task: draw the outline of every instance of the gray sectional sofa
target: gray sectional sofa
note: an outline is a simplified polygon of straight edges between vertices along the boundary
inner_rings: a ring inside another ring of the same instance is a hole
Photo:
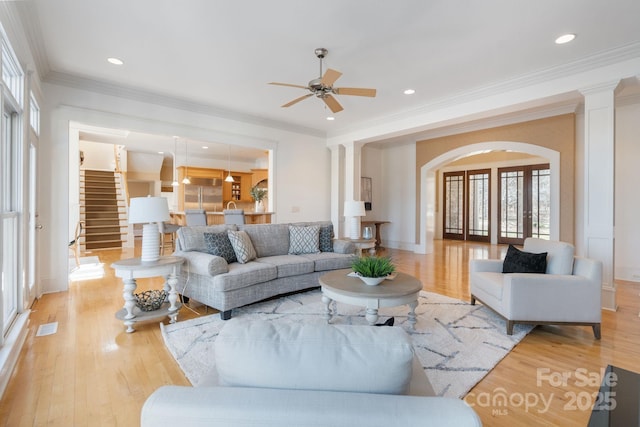
[[[229,320],[233,309],[275,296],[319,286],[318,277],[330,270],[349,268],[356,254],[356,247],[351,241],[334,239],[332,222],[310,222],[312,223],[224,225],[180,227],[174,255],[184,257],[186,261],[182,267],[177,288],[179,293],[220,311],[221,319]],[[227,245],[232,241],[242,240],[246,243],[248,238],[250,242],[248,250],[236,247]],[[225,239],[230,230],[232,238],[229,242]]]

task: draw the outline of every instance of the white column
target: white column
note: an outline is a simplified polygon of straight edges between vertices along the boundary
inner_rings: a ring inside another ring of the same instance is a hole
[[[342,184],[344,180],[344,151],[342,146],[339,145],[329,146],[331,153],[331,174],[330,193],[331,201],[330,214],[331,220],[335,227],[334,231],[335,235],[340,237],[345,235],[345,228],[343,216],[343,206],[344,200]]]
[[[342,144],[345,149],[345,164],[344,187],[344,200],[360,200],[361,161],[361,149],[364,144],[355,141]],[[356,234],[352,229],[355,227],[358,228],[357,234],[360,234],[359,230],[360,224],[360,219],[358,216],[356,221],[345,222],[347,230],[345,230],[345,235],[351,236]]]
[[[614,96],[619,80],[595,87],[582,90],[585,102],[584,113],[585,118],[584,153],[584,256],[600,260],[603,264],[602,299],[602,308],[616,311],[616,290],[614,280],[614,181],[615,171],[614,167],[615,153],[615,111]]]

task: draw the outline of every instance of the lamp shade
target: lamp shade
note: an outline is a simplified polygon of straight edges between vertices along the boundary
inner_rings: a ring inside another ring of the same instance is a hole
[[[358,217],[366,215],[364,201],[356,201],[350,200],[352,201],[345,201],[344,206],[344,216],[349,217]]]
[[[129,217],[128,219],[130,224],[149,223],[168,221],[170,218],[167,198],[163,197],[140,197],[130,199]]]

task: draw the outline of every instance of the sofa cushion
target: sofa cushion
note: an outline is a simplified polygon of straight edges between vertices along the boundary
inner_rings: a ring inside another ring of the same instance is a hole
[[[214,233],[204,232],[204,238],[207,249],[207,253],[222,257],[229,263],[235,262],[237,261],[237,257],[229,239],[227,232]]]
[[[308,259],[299,256],[291,255],[283,255],[279,256],[274,256],[262,258],[259,258],[255,261],[275,266],[277,269],[277,278],[287,277],[310,273],[314,272],[314,262]]]
[[[252,260],[256,259],[257,256],[251,240],[246,232],[242,231],[235,231],[229,230],[227,233],[232,246],[234,251],[236,255],[237,261],[242,264],[246,263]]]
[[[288,252],[290,255],[294,255],[320,252],[319,247],[319,233],[320,229],[319,226],[299,226],[289,225],[289,247]]]
[[[503,283],[505,277],[502,273],[492,272],[474,272],[473,287],[478,289],[500,301],[502,300],[503,288],[504,288]]]
[[[225,274],[220,274],[213,277],[213,285],[214,291],[223,292],[250,287],[254,285],[270,281],[277,278],[277,268],[273,265],[252,261],[244,264],[234,263],[228,265],[228,272]]]
[[[192,251],[207,252],[207,246],[204,240],[204,232],[216,233],[225,232],[228,230],[235,230],[238,228],[234,225],[230,225],[222,224],[223,225],[203,226],[196,226],[180,227],[177,231],[180,242],[180,250],[187,252]]]
[[[524,245],[524,250],[537,253],[542,252],[547,252],[547,262],[546,273],[550,274],[569,275],[573,274],[573,267],[575,251],[575,247],[569,243],[557,241],[552,241],[534,238],[526,238]]]
[[[312,324],[254,321],[235,317],[226,323],[216,339],[214,355],[220,385],[246,387],[360,392],[392,394],[402,394],[407,392],[412,373],[413,349],[410,338],[402,328],[375,328],[367,326]]]
[[[512,245],[509,245],[503,264],[502,273],[534,273],[543,274],[546,272],[547,262],[547,252],[537,253],[533,253],[522,251]]]
[[[333,252],[322,252],[314,254],[306,254],[298,255],[314,262],[314,271],[326,271],[330,270],[350,268],[355,258],[355,254],[342,254]]]
[[[278,255],[284,255],[288,254],[289,246],[289,229],[288,224],[249,224],[239,226],[239,230],[245,231],[250,237],[259,258]]]

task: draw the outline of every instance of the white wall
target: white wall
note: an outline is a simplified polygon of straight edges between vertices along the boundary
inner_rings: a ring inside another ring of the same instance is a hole
[[[620,106],[616,108],[616,123],[615,136],[616,140],[615,155],[615,270],[614,274],[616,279],[640,281],[640,192],[637,187],[640,180],[640,99],[639,102]]]
[[[84,153],[84,161],[80,169],[100,170],[107,171],[114,171],[115,167],[114,148],[113,144],[98,143],[85,141],[79,141],[79,149]]]
[[[46,83],[43,87],[45,98],[42,107],[42,121],[41,158],[48,159],[40,165],[40,217],[45,226],[40,237],[43,256],[40,268],[44,293],[67,290],[67,254],[69,211],[74,202],[69,200],[69,174],[59,172],[74,166],[68,150],[77,153],[77,138],[72,138],[73,147],[69,146],[69,124],[75,122],[104,127],[156,134],[174,135],[205,141],[216,141],[236,145],[249,146],[273,151],[270,182],[273,187],[270,198],[274,212],[273,222],[308,221],[330,218],[330,154],[325,139],[231,120],[166,106],[153,105],[140,100],[134,100]]]
[[[375,219],[391,221],[381,227],[381,235],[383,246],[413,251],[415,247],[416,183],[415,142],[408,142],[378,149],[380,161],[375,163],[380,165],[379,179],[374,184],[374,200],[376,212]]]

